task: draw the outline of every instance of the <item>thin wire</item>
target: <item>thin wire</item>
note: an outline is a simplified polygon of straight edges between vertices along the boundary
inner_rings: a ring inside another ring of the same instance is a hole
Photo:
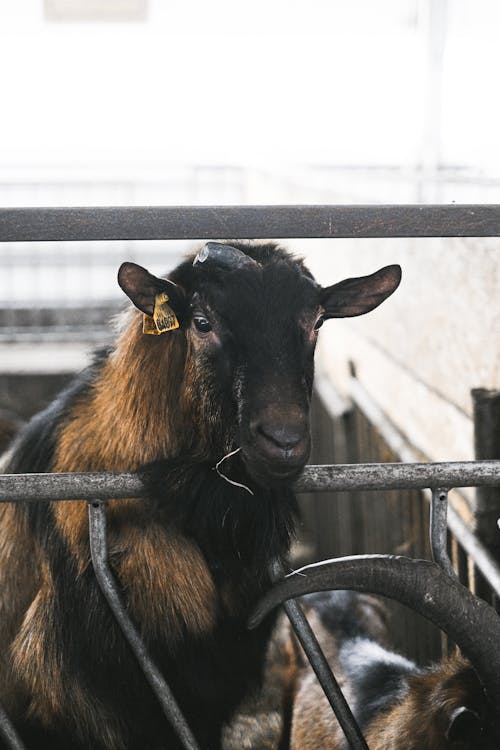
[[[229,483],[233,485],[241,488],[247,491],[253,496],[254,494],[252,490],[247,486],[243,484],[230,479],[226,475],[221,472],[219,468],[222,463],[227,459],[241,451],[241,447],[239,447],[232,451],[227,454],[216,464],[215,469],[220,477]]]

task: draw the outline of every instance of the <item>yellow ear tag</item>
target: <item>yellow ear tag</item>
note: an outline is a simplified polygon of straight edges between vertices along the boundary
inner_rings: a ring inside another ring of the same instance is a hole
[[[144,314],[143,319],[143,334],[159,335],[172,330],[179,328],[179,322],[173,310],[168,304],[169,296],[165,293],[156,294],[153,316]]]

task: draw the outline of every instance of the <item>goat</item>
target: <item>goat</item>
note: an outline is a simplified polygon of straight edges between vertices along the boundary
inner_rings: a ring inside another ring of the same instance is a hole
[[[456,581],[441,573],[433,563],[375,556],[346,558],[300,569],[300,581],[293,576],[269,595],[254,621],[258,622],[271,605],[308,591],[324,591],[303,597],[301,602],[366,739],[369,750],[491,750],[500,746],[500,723],[498,705],[500,679],[497,646],[500,629],[500,619],[489,605],[477,599]],[[390,640],[382,605],[374,599],[349,591],[325,591],[328,582],[337,589],[350,588],[362,591],[373,590],[411,605],[448,631],[471,657],[470,661],[458,653],[425,670],[388,648]],[[293,668],[289,750],[347,750],[347,745],[339,725],[312,671],[297,647]]]
[[[296,506],[291,486],[306,464],[310,449],[309,408],[313,379],[313,356],[319,328],[327,318],[362,315],[376,307],[396,289],[400,280],[400,266],[388,266],[369,276],[346,280],[322,289],[303,264],[272,243],[209,243],[195,256],[181,263],[166,280],[133,263],[122,264],[117,281],[134,305],[122,321],[115,346],[105,352],[43,412],[33,418],[12,447],[4,468],[5,473],[138,470],[147,488],[147,498],[108,502],[109,558],[129,612],[175,696],[201,747],[217,749],[235,711],[260,684],[273,622],[248,633],[245,622],[252,605],[270,584],[269,563],[286,555],[294,529]],[[2,672],[1,698],[30,747],[125,750],[180,747],[134,660],[96,584],[90,561],[86,503],[60,503],[3,505],[0,564],[3,586],[0,601]]]

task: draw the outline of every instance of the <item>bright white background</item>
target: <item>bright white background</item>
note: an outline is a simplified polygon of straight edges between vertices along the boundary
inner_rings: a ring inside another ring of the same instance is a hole
[[[500,101],[497,78],[500,70],[500,1],[494,0],[151,0],[0,0],[0,206],[353,202],[500,202]],[[181,243],[114,243],[6,244],[0,247],[0,305],[30,306],[59,300],[59,304],[91,303],[118,297],[114,271],[123,258],[136,259],[159,273],[172,266],[186,246]],[[137,2],[147,9],[144,21],[50,21],[45,11],[49,4],[97,6]]]
[[[2,0],[0,7],[0,67],[1,73],[0,168],[6,176],[19,169],[81,169],[114,167],[122,170],[184,164],[272,166],[297,164],[417,166],[435,158],[447,166],[468,166],[496,175],[500,170],[498,73],[500,69],[500,3],[496,0],[260,0],[150,0],[145,22],[69,22],[44,20],[43,0]],[[433,43],[442,49],[442,86],[430,50]],[[446,12],[444,40],[438,27],[440,11]],[[428,14],[432,4],[434,32],[429,34]]]

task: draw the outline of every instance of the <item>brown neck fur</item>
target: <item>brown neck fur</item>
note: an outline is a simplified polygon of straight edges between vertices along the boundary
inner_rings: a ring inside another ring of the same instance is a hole
[[[60,431],[52,470],[56,472],[133,471],[143,464],[175,455],[193,443],[193,430],[189,389],[184,386],[184,374],[188,345],[185,334],[181,331],[156,337],[142,334],[142,315],[132,309],[125,317],[125,323],[114,350],[106,361],[90,391],[74,404]],[[89,564],[87,507],[85,503],[54,503],[54,514],[59,527],[83,567]],[[141,511],[143,500],[109,502],[110,517],[123,526],[130,515]]]
[[[193,429],[189,416],[189,393],[183,386],[187,344],[184,332],[177,332],[156,337],[142,335],[142,316],[134,311],[128,318],[128,324],[120,336],[115,349],[103,367],[91,391],[75,404],[60,433],[53,471],[115,471],[134,470],[141,464],[174,455],[193,440]]]

